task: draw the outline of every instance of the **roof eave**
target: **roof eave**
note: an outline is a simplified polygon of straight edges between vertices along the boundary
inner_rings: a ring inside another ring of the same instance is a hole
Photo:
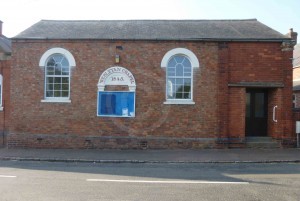
[[[135,41],[200,41],[219,42],[280,42],[291,41],[291,39],[289,38],[57,38],[37,37],[16,37],[12,38],[12,41],[23,40],[114,40]]]

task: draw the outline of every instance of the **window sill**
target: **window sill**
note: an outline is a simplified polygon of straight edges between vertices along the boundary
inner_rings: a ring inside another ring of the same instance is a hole
[[[127,118],[134,118],[135,116],[136,115],[131,116],[127,115],[96,115],[99,117],[114,117]]]
[[[43,103],[71,103],[71,100],[69,99],[45,99],[40,101]]]
[[[174,104],[183,105],[184,104],[189,105],[193,105],[196,103],[194,101],[190,100],[168,100],[163,103],[165,104]]]
[[[3,107],[1,105],[0,110],[1,111],[3,111]]]

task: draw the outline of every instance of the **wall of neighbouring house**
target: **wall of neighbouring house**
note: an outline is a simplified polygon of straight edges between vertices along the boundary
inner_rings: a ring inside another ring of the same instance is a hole
[[[294,106],[296,108],[300,108],[300,91],[298,90],[294,90],[293,92],[294,98],[293,96]],[[300,67],[294,67],[293,70],[293,81],[297,83],[298,81],[299,83],[300,77]]]
[[[295,67],[297,68],[293,68],[293,80],[297,80],[298,79],[299,81],[300,77],[300,67]]]
[[[293,116],[293,129],[295,134],[296,132],[296,121],[300,121],[300,92],[299,90],[295,90],[294,92],[293,90],[293,95],[294,95],[293,99],[294,103]],[[300,75],[299,58],[299,44],[295,47],[294,54],[294,58],[296,58],[294,61],[293,76],[293,80],[296,81],[300,80]],[[298,67],[295,67],[296,66]]]

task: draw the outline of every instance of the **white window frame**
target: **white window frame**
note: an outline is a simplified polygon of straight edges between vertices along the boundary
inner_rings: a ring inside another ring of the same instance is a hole
[[[43,102],[50,102],[54,103],[58,102],[65,103],[69,103],[71,102],[70,95],[71,87],[70,89],[71,81],[71,77],[72,67],[73,69],[76,65],[75,59],[74,58],[72,54],[67,50],[63,48],[50,48],[52,49],[47,50],[42,56],[39,62],[39,66],[44,69],[45,73],[44,88],[44,99],[40,101]],[[50,56],[55,55],[56,54],[60,54],[62,55],[68,60],[69,64],[69,97],[46,97],[46,68],[47,62]]]
[[[197,68],[199,68],[199,62],[195,54],[191,51],[185,48],[176,48],[167,52],[164,56],[161,62],[161,67],[166,69],[166,85],[165,90],[166,102],[165,100],[164,104],[194,104],[196,103],[193,101],[193,77],[194,72],[193,71]],[[169,61],[176,55],[178,55],[186,57],[190,61],[192,69],[191,74],[191,98],[189,99],[168,99],[168,95],[167,94],[168,90],[167,89],[168,85],[167,80],[168,76],[167,73],[167,69]]]
[[[0,111],[3,111],[3,77],[1,73],[0,75],[0,91],[1,89],[0,96],[1,96],[0,99]]]

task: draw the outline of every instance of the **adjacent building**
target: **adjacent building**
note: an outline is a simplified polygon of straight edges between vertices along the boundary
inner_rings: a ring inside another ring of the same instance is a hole
[[[11,58],[11,40],[6,37],[2,34],[2,26],[3,22],[1,20],[0,22],[0,146],[2,145],[6,145],[5,137],[8,132],[9,123],[10,95],[10,78]]]
[[[293,55],[293,107],[296,108],[300,108],[300,44],[296,44],[298,45],[295,45]]]
[[[291,35],[285,36],[254,19],[248,20],[141,20],[107,21],[61,21],[43,20],[35,24],[12,39],[12,52],[9,129],[6,136],[8,147],[65,148],[119,148],[123,149],[154,148],[191,148],[242,147],[246,145],[249,137],[268,137],[277,141],[282,145],[292,145],[295,141],[292,112],[292,63],[294,40]]]

